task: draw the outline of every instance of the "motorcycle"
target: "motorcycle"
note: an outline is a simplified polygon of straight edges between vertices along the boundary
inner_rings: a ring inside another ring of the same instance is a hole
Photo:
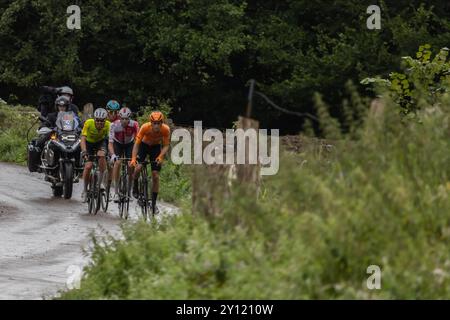
[[[55,129],[44,126],[37,130],[38,135],[49,137],[48,141],[46,141],[42,150],[36,147],[36,141],[31,141],[28,146],[28,167],[31,172],[39,171],[45,174],[45,180],[51,182],[54,196],[59,197],[63,196],[66,200],[72,198],[73,183],[77,183],[83,170],[81,159],[80,136],[80,125],[77,119],[72,112],[59,112],[57,117]],[[39,119],[45,123],[47,118],[40,116]],[[40,160],[40,164],[35,161]],[[39,154],[40,159],[37,160]]]

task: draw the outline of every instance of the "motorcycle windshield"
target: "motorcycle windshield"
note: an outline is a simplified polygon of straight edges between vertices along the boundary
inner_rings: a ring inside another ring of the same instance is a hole
[[[73,112],[59,112],[56,124],[59,130],[67,132],[71,132],[75,130],[78,126],[78,122]]]

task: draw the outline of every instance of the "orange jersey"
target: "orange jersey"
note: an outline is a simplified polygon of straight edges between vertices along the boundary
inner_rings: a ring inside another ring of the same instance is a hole
[[[147,122],[147,123],[143,124],[140,129],[136,137],[136,143],[139,144],[143,142],[151,146],[154,145],[161,144],[164,146],[170,145],[170,129],[168,125],[164,124],[161,125],[161,130],[158,132],[154,132],[151,123]]]

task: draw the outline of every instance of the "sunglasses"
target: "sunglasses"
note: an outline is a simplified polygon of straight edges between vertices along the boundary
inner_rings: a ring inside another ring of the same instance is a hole
[[[106,121],[104,120],[95,119],[95,122],[99,123],[103,123]]]
[[[153,121],[150,123],[157,125],[161,125],[162,123],[162,121]]]
[[[120,120],[126,121],[130,120],[130,118],[120,118]]]

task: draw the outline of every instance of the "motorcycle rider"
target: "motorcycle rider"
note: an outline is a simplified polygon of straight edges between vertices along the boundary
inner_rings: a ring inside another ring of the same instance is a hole
[[[86,202],[87,196],[87,185],[88,187],[90,173],[93,165],[91,157],[96,155],[100,158],[98,160],[100,173],[99,178],[99,185],[102,186],[102,181],[104,172],[107,168],[106,156],[107,152],[108,136],[110,128],[110,123],[107,119],[107,111],[102,108],[97,108],[94,113],[94,118],[86,120],[83,127],[80,146],[81,146],[81,154],[86,161],[83,173],[84,187],[81,197],[83,202]]]
[[[39,97],[38,106],[38,110],[41,114],[41,116],[46,117],[50,113],[54,111],[53,106],[57,98],[61,96],[65,96],[69,100],[69,104],[68,111],[73,111],[77,115],[79,114],[79,110],[77,106],[73,102],[74,95],[73,91],[70,87],[66,86],[61,87],[42,86],[40,89],[41,96]]]
[[[114,166],[112,171],[114,183],[114,188],[115,192],[113,197],[113,201],[119,201],[119,173],[121,164],[121,160],[118,160],[119,157],[131,158],[134,140],[139,130],[139,126],[138,122],[130,119],[132,111],[128,108],[121,108],[118,114],[119,119],[111,123],[108,148],[111,156],[111,162]],[[134,167],[129,167],[129,185],[131,185],[131,180]]]

